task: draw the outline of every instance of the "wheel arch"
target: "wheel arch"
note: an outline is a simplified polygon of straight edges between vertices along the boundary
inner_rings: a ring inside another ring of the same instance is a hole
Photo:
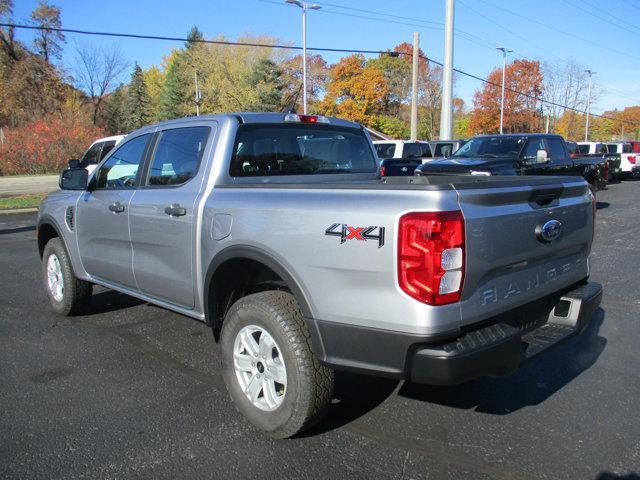
[[[39,219],[36,230],[37,234],[38,251],[41,259],[42,258],[46,244],[53,238],[60,238],[67,253],[69,251],[66,245],[65,239],[61,232],[61,230],[53,218],[47,215]]]
[[[222,321],[218,304],[213,297],[219,285],[220,277],[224,272],[224,268],[234,262],[238,265],[247,264],[262,266],[275,274],[292,294],[296,300],[304,317],[308,319],[313,319],[313,311],[309,300],[302,283],[288,268],[270,254],[261,249],[246,245],[239,245],[226,248],[214,256],[207,269],[204,286],[203,303],[206,323],[212,327],[217,340],[217,331],[221,327]],[[314,338],[314,329],[310,327],[310,333]]]

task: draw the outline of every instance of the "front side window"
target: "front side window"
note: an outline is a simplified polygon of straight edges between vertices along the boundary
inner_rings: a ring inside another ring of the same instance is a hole
[[[596,144],[596,153],[599,154],[605,154],[609,153],[608,150],[607,145],[598,143],[600,144]]]
[[[89,148],[80,161],[80,165],[83,169],[89,165],[94,165],[99,163],[100,158],[100,154],[102,146],[102,143],[96,143]]]
[[[136,177],[150,134],[146,134],[134,138],[121,145],[100,167],[96,175],[95,186],[96,189],[111,189],[134,188]]]
[[[246,124],[239,126],[229,175],[236,177],[255,176],[271,176],[354,173],[377,173],[377,162],[363,129],[313,124]]]
[[[436,145],[435,157],[447,157],[451,156],[453,149],[453,144],[451,143],[440,143]]]
[[[529,140],[524,153],[524,159],[533,159],[537,158],[537,150],[546,150],[543,138],[533,138]]]
[[[587,143],[587,145],[581,144],[582,145],[577,145],[577,149],[576,151],[577,153],[582,155],[589,154],[590,147]]]
[[[157,144],[147,184],[152,186],[177,185],[185,183],[196,175],[210,131],[210,127],[202,126],[198,127],[179,128],[163,131]]]
[[[397,146],[393,143],[382,143],[380,144],[375,144],[376,151],[379,158],[386,159],[393,158]]]
[[[618,145],[616,144],[607,144],[607,152],[611,154],[619,153],[618,152]]]

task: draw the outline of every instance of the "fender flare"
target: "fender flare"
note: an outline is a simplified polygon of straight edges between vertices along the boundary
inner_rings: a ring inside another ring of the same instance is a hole
[[[311,305],[302,283],[291,273],[289,269],[271,255],[263,250],[249,245],[236,245],[225,248],[214,256],[207,269],[204,285],[203,298],[204,311],[207,324],[212,325],[212,320],[209,316],[209,293],[213,277],[218,268],[227,261],[235,259],[247,259],[259,262],[274,271],[282,280],[286,282],[297,302],[303,315],[307,319],[313,319],[313,315]]]
[[[60,238],[68,255],[69,250],[66,244],[66,241],[63,235],[60,227],[56,221],[52,216],[46,214],[39,218],[36,226],[36,230],[38,242],[38,248],[40,254],[40,229],[45,225],[51,227],[56,233],[58,238]],[[44,248],[44,245],[41,246]]]

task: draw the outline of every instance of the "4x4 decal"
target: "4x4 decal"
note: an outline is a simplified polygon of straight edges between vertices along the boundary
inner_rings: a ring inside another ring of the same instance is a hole
[[[325,230],[325,235],[330,236],[335,236],[340,237],[340,243],[343,244],[348,240],[352,240],[354,239],[359,241],[374,240],[378,240],[378,248],[382,247],[384,243],[385,227],[376,226],[358,227],[350,226],[346,224],[334,223]]]

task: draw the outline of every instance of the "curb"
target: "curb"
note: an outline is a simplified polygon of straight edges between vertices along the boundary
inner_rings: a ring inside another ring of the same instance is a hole
[[[36,207],[31,207],[30,208],[26,208],[4,209],[0,209],[0,215],[9,215],[13,214],[30,213],[38,212],[38,208]]]

